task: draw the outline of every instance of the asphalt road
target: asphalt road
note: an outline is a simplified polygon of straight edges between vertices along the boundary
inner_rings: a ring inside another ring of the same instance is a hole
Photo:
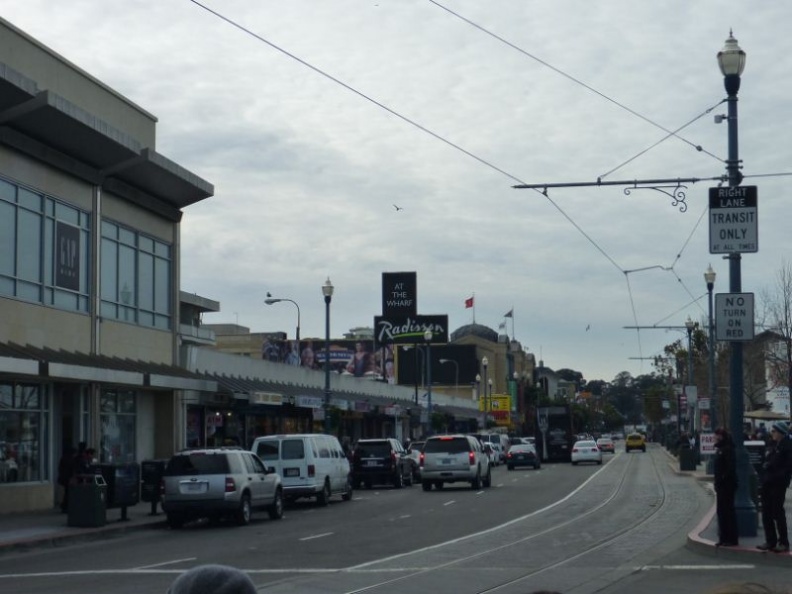
[[[697,481],[671,473],[665,452],[651,445],[646,453],[607,455],[604,466],[544,465],[540,471],[494,469],[492,488],[475,491],[463,485],[424,492],[417,486],[397,490],[387,487],[357,491],[351,503],[336,499],[325,509],[308,502],[288,508],[283,521],[272,521],[260,513],[250,526],[195,524],[180,530],[142,530],[112,539],[0,556],[0,591],[13,593],[114,594],[164,592],[179,572],[202,563],[225,563],[248,570],[261,592],[344,594],[363,591],[384,594],[408,591],[463,594],[489,592],[523,594],[544,588],[566,593],[648,594],[674,592],[704,592],[717,584],[735,580],[750,580],[777,585],[789,579],[783,568],[731,564],[686,550],[686,535],[712,505],[712,497]]]

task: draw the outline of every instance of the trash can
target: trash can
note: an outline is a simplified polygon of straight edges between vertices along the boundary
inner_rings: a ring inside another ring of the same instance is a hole
[[[69,492],[68,515],[67,524],[71,527],[100,527],[106,525],[106,484],[102,476],[98,474],[76,475],[73,483],[68,486]]]
[[[696,471],[695,452],[689,447],[683,447],[679,449],[679,455],[680,471]]]
[[[161,459],[141,461],[141,497],[142,501],[151,503],[151,515],[157,515],[157,506],[160,501],[160,484],[163,477],[167,460]]]

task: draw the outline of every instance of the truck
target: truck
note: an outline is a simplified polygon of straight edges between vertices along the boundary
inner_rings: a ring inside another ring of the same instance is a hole
[[[536,423],[535,431],[537,452],[543,462],[570,462],[572,448],[575,442],[575,434],[571,410],[568,405],[549,406],[537,407],[535,419]]]

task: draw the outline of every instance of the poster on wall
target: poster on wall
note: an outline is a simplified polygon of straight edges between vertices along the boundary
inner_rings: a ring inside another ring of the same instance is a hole
[[[57,220],[55,232],[55,285],[61,288],[74,291],[79,291],[80,273],[80,229],[73,226]]]

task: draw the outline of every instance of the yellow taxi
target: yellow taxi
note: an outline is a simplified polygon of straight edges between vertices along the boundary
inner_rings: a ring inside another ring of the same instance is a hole
[[[630,452],[632,450],[640,450],[645,453],[646,449],[646,443],[644,435],[640,433],[635,432],[627,435],[625,444],[626,452]]]

